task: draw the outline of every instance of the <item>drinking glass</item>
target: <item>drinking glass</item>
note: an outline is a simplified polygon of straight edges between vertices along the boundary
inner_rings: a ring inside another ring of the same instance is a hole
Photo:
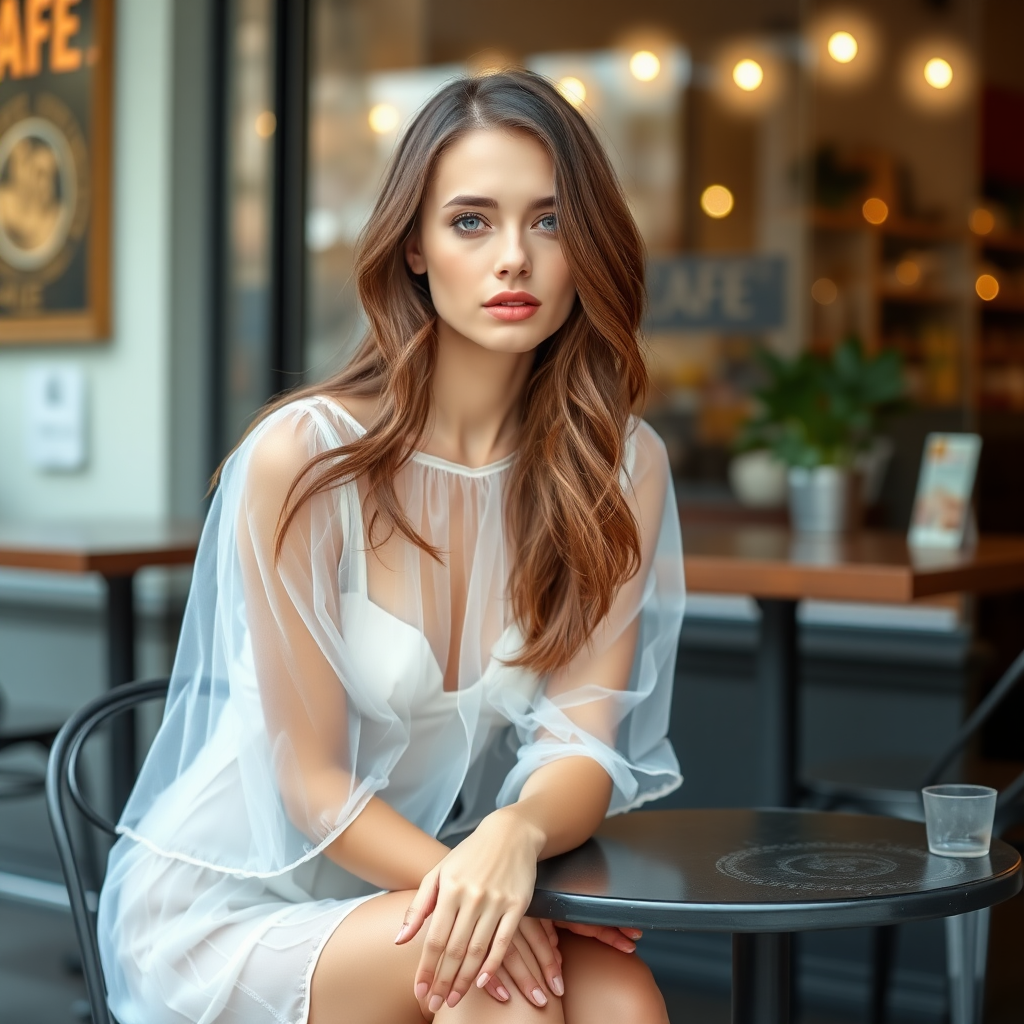
[[[946,784],[926,787],[922,790],[929,852],[940,856],[969,858],[986,856],[989,852],[996,804],[997,791],[990,787],[966,784]]]

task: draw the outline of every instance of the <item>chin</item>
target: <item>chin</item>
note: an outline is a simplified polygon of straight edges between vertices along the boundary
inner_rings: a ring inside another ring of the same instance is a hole
[[[523,353],[535,350],[549,335],[540,335],[537,331],[526,332],[511,330],[506,330],[496,336],[491,333],[469,334],[465,335],[478,346],[490,351],[504,353]]]

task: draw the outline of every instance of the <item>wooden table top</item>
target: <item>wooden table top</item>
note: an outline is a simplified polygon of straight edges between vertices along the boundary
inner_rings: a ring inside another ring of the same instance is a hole
[[[719,526],[685,526],[682,534],[687,587],[690,591],[795,600],[807,598],[846,601],[903,603],[927,596],[958,592],[978,593],[1024,589],[1024,536],[982,536],[974,548],[961,551],[909,549],[904,535],[892,532],[865,531],[841,537],[795,535],[782,526],[725,525]]]
[[[36,569],[74,573],[98,572],[108,576],[129,575],[146,566],[188,565],[195,559],[201,524],[184,521],[134,520],[116,521],[103,520],[92,522],[14,523],[0,521],[0,567]]]

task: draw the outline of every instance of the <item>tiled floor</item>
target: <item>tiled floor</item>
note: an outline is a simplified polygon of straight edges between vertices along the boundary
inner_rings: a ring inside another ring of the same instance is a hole
[[[76,942],[70,918],[67,914],[28,907],[0,900],[0,1023],[5,1024],[81,1024],[82,1018],[76,1011],[84,1008],[85,989],[81,976],[70,972],[67,966],[75,958]],[[730,1017],[728,1000],[720,995],[672,991],[666,993],[672,1024],[728,1024]],[[850,1024],[817,1017],[806,1017],[800,1024]]]

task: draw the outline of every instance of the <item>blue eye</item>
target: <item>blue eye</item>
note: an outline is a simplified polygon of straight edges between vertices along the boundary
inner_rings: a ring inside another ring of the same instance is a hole
[[[453,225],[462,232],[468,234],[478,232],[484,225],[484,221],[480,216],[468,213],[461,215],[454,220]]]
[[[543,231],[555,232],[557,229],[557,219],[554,213],[546,215],[539,220],[538,224]]]

